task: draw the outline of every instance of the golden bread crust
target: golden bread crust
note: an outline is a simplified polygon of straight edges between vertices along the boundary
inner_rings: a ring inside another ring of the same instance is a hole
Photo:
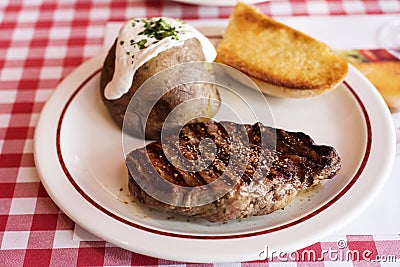
[[[346,75],[348,70],[347,62],[333,53],[327,45],[316,40],[309,36],[276,21],[259,12],[255,9],[243,3],[238,2],[231,16],[229,24],[223,37],[217,48],[217,61],[231,66],[247,74],[258,81],[269,84],[278,91],[286,91],[286,89],[305,90],[307,92],[291,92],[291,94],[304,96],[317,94],[332,89],[342,82]]]

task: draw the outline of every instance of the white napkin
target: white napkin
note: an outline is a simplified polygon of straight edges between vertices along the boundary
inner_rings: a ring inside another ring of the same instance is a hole
[[[394,20],[399,20],[398,15],[360,15],[356,16],[306,16],[284,17],[276,17],[275,19],[301,31],[321,41],[326,43],[333,49],[368,49],[381,48],[379,41],[379,31],[384,25],[389,23]],[[226,26],[229,20],[213,19],[211,20],[188,20],[186,21],[200,30],[204,29],[208,32],[217,26]],[[103,43],[105,49],[108,49],[113,43],[117,35],[122,22],[109,22],[106,26],[105,36]]]

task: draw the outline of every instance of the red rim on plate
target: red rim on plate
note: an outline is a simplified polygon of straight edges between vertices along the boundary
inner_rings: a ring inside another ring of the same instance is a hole
[[[59,163],[68,180],[79,194],[88,202],[103,213],[120,222],[135,228],[155,234],[178,238],[216,240],[232,239],[257,236],[271,233],[285,229],[304,222],[317,215],[331,206],[347,193],[351,187],[355,184],[362,173],[369,159],[372,141],[372,130],[369,116],[364,104],[353,88],[345,80],[344,85],[351,93],[356,100],[363,114],[367,130],[367,140],[364,155],[361,163],[357,171],[345,187],[340,192],[324,205],[312,212],[296,220],[283,225],[263,230],[242,234],[230,235],[197,235],[181,234],[157,230],[144,226],[135,223],[126,219],[125,219],[101,206],[84,191],[75,180],[65,163],[61,149],[61,129],[65,115],[70,105],[78,94],[85,86],[89,82],[99,74],[102,69],[97,69],[74,90],[73,93],[63,107],[57,125],[56,140],[56,149]]]

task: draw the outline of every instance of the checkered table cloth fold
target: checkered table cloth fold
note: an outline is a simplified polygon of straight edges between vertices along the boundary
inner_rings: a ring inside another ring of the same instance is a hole
[[[105,26],[107,21],[118,21],[133,17],[168,16],[189,19],[227,18],[232,11],[232,7],[198,6],[167,1],[113,1],[109,0],[87,1],[1,0],[0,5],[0,244],[0,266],[75,266],[120,266],[125,265],[142,266],[172,265],[185,266],[185,264],[147,257],[114,246],[103,241],[79,241],[73,238],[75,225],[51,200],[39,180],[33,160],[33,134],[39,114],[45,102],[61,80],[83,62],[101,51]],[[383,255],[390,259],[385,261],[368,262],[368,266],[383,266],[397,257],[397,266],[400,266],[400,236],[367,236],[354,236],[332,237],[332,241],[326,240],[299,251],[310,250],[316,253],[315,259],[289,259],[285,266],[367,266],[367,261],[356,262],[351,259],[333,262],[331,258],[321,253],[325,250],[337,246],[339,241],[345,242],[347,248],[361,253],[371,250],[370,259],[375,259]],[[306,1],[302,0],[282,1],[281,0],[256,4],[264,13],[274,16],[354,15],[365,14],[400,14],[400,1],[358,1],[340,1],[336,0]],[[236,263],[243,266],[276,266],[286,260],[276,258],[268,261],[248,263]]]

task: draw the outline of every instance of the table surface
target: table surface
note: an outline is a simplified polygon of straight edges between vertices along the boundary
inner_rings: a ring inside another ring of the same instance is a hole
[[[29,0],[1,0],[0,5],[0,215],[0,266],[75,266],[144,266],[171,265],[186,266],[186,264],[153,258],[125,250],[93,237],[78,226],[56,206],[49,197],[40,181],[35,168],[33,153],[33,136],[36,124],[43,106],[61,80],[82,63],[101,51],[106,24],[111,21],[119,21],[132,17],[142,17],[165,16],[178,17],[185,20],[227,19],[233,7],[198,6],[167,1],[113,1],[109,0],[91,1],[65,0],[61,1]],[[266,2],[255,5],[264,13],[274,16],[342,16],[400,14],[400,1],[340,1],[336,0],[314,1],[291,0]],[[371,257],[387,256],[391,262],[336,261],[326,258],[322,261],[312,261],[286,262],[286,266],[368,266],[400,266],[400,237],[398,232],[383,238],[377,239],[372,235],[349,235],[345,236],[348,247],[361,252],[368,250],[372,252]],[[245,266],[277,266],[283,262],[269,260],[249,263],[234,263]],[[318,253],[335,242],[321,240],[307,248]],[[395,256],[398,263],[393,263]]]

